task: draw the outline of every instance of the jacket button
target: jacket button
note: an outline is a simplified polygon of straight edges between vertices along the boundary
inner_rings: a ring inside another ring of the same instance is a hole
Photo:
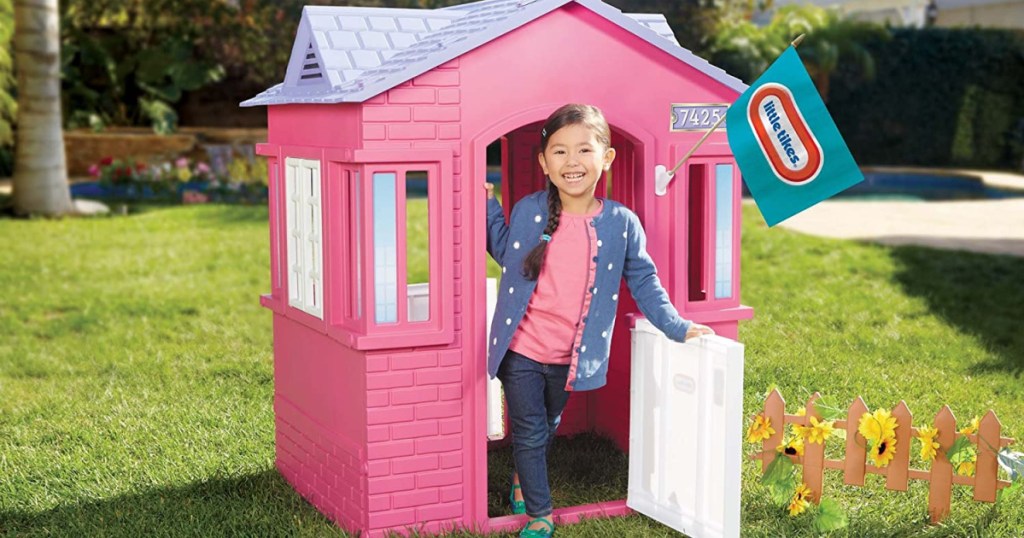
[[[598,257],[596,256],[594,256],[593,259],[594,262],[597,262],[598,261]]]

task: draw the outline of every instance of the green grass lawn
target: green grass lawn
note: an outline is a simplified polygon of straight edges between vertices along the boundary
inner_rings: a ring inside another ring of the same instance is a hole
[[[0,534],[24,536],[88,536],[343,535],[289,488],[273,468],[271,313],[258,305],[258,296],[269,290],[267,210],[249,207],[194,206],[156,209],[127,217],[52,221],[0,220],[0,237],[6,238],[0,265]],[[767,230],[753,207],[744,207],[743,302],[756,308],[755,319],[741,324],[740,336],[746,345],[745,413],[756,413],[768,388],[779,387],[792,411],[814,390],[844,404],[862,394],[870,407],[891,407],[904,398],[921,425],[947,403],[961,420],[994,408],[1011,436],[1024,437],[1024,259],[901,247],[895,248],[801,236],[781,229]],[[942,526],[927,526],[927,484],[913,481],[909,492],[887,492],[880,476],[869,476],[866,488],[843,487],[840,473],[827,471],[825,494],[846,509],[851,524],[833,536],[1021,536],[1024,532],[1024,496],[1019,491],[995,505],[972,502],[968,488],[956,487],[950,516]],[[743,471],[743,537],[814,536],[811,516],[792,518],[770,503],[755,464],[747,461]],[[560,527],[559,536],[674,536],[673,531],[637,515]],[[598,484],[552,477],[565,502],[609,494]],[[616,454],[588,457],[591,443],[565,442],[558,457],[618,460]]]

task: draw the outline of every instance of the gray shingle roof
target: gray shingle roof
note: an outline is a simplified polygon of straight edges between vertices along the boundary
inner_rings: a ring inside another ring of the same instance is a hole
[[[679,46],[664,16],[659,14],[626,14],[598,0],[483,0],[478,2],[438,9],[414,9],[308,6],[304,8],[284,81],[240,105],[247,106],[299,103],[361,102],[478,47],[572,1],[576,2],[602,16],[738,92],[747,88],[742,82]]]

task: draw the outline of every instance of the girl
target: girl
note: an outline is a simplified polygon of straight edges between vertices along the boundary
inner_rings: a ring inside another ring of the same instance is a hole
[[[557,109],[546,121],[541,132],[540,166],[549,180],[547,191],[531,194],[514,205],[508,226],[490,183],[485,184],[488,198],[488,252],[503,268],[488,350],[488,372],[503,383],[512,430],[513,455],[516,471],[510,498],[514,513],[526,513],[532,518],[519,537],[546,538],[554,533],[546,456],[570,392],[596,389],[604,385],[620,282],[623,276],[642,314],[670,338],[679,341],[714,333],[710,328],[681,319],[660,283],[653,263],[645,250],[645,234],[636,215],[618,202],[594,197],[596,184],[602,173],[609,169],[616,152],[610,145],[610,129],[600,110],[593,106],[572,104]]]

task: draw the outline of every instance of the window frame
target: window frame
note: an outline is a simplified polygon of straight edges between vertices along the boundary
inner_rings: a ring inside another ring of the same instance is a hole
[[[683,208],[684,223],[674,228],[681,245],[686,247],[677,250],[675,261],[680,272],[674,288],[674,297],[679,298],[685,312],[719,311],[725,309],[739,307],[740,272],[741,200],[741,176],[734,157],[730,154],[699,154],[690,158],[680,170],[683,176],[680,188],[676,190],[673,202],[678,207]],[[732,166],[732,187],[733,199],[731,205],[732,214],[731,247],[731,286],[729,297],[716,298],[717,199],[716,166],[723,164]],[[690,300],[689,263],[689,253],[691,249],[690,224],[689,216],[691,181],[704,181],[704,200],[700,201],[706,220],[700,239],[703,243],[704,261],[702,268],[702,284],[706,292],[705,299]],[[694,178],[690,176],[691,166],[703,166],[703,178]]]
[[[330,166],[326,207],[333,235],[328,241],[332,267],[338,269],[330,271],[328,334],[358,350],[373,350],[449,344],[454,341],[454,278],[455,250],[453,225],[458,219],[453,210],[452,150],[434,149],[406,149],[401,151],[383,150],[328,151],[325,156]],[[374,273],[373,186],[375,173],[395,173],[397,282],[396,286],[397,318],[395,322],[377,323],[376,318],[375,291],[376,281]],[[405,173],[426,171],[428,184],[429,284],[429,318],[425,321],[408,321],[408,273],[406,265],[406,190]],[[354,203],[360,212],[359,245],[353,245],[350,238],[354,236],[349,216]],[[359,199],[353,200],[352,190],[344,185],[346,171],[350,172],[349,181],[358,173]],[[355,293],[361,293],[361,314],[357,317],[347,314]],[[351,286],[352,272],[361,270],[361,283]],[[359,258],[354,264],[351,256]]]

